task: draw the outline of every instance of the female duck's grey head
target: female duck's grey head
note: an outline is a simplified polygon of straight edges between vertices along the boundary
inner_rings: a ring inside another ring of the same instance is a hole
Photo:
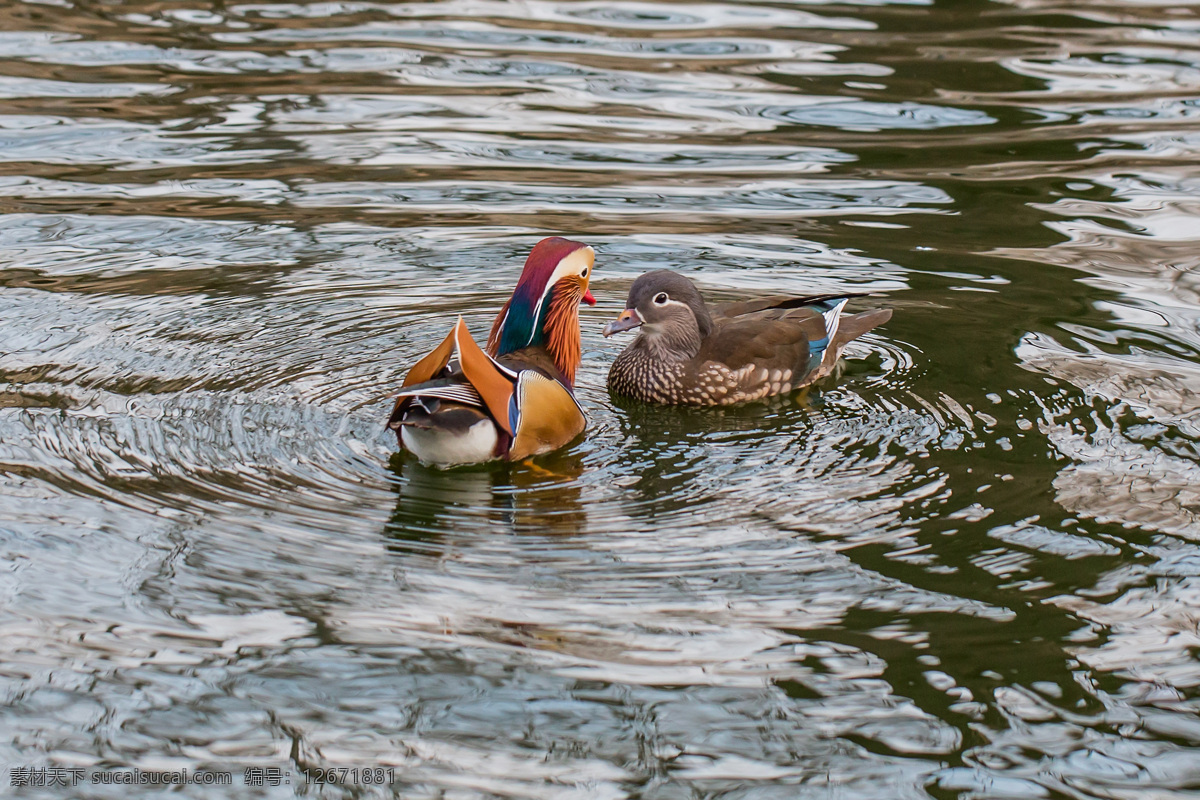
[[[603,332],[606,337],[618,332],[642,327],[640,339],[644,339],[648,346],[679,358],[690,358],[698,352],[701,342],[712,331],[712,321],[703,298],[689,279],[670,270],[658,270],[644,274],[635,281],[630,290],[626,309],[618,319],[608,324]]]

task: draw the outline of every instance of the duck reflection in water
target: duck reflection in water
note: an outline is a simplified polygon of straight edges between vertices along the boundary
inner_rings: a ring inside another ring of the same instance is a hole
[[[496,462],[448,470],[426,466],[410,453],[401,451],[393,455],[389,465],[398,479],[392,486],[397,495],[396,505],[385,528],[386,534],[405,550],[447,535],[461,535],[487,527],[495,534],[575,534],[585,531],[587,520],[581,498],[582,486],[579,480],[584,471],[582,454],[569,449],[514,463]]]
[[[733,462],[714,451],[732,448],[745,453],[753,451],[758,443],[780,435],[803,435],[810,414],[820,410],[820,393],[806,389],[749,404],[709,407],[667,407],[618,396],[612,398],[622,442],[615,470],[621,474],[621,482],[629,487],[630,515],[685,513],[700,506],[708,499],[708,490],[698,486],[712,486],[715,493],[718,484],[696,478],[729,467]]]

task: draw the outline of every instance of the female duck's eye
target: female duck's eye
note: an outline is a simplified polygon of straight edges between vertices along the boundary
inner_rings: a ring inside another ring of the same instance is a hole
[[[653,302],[658,305],[662,305],[666,304],[669,299],[667,293],[659,293],[653,298]]]

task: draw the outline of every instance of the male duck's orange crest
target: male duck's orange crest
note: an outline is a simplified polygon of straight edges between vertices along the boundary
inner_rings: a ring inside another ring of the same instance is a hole
[[[581,356],[578,316],[578,303],[595,301],[588,290],[590,274],[594,261],[594,250],[585,244],[557,236],[541,240],[530,253],[513,294],[496,319],[488,343],[488,353],[497,357],[528,347],[545,347],[568,383],[572,384]]]

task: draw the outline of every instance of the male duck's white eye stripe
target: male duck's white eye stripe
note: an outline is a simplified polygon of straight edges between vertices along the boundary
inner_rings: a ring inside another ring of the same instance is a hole
[[[573,251],[559,261],[548,280],[538,301],[533,310],[535,325],[531,328],[529,340],[525,343],[527,347],[537,334],[536,321],[540,316],[542,307],[557,281],[568,275],[577,273],[582,262],[587,270],[594,262],[594,251],[589,245]]]

